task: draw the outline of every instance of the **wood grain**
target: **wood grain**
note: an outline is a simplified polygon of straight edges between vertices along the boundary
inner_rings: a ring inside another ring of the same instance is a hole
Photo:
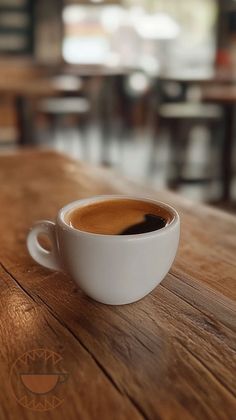
[[[234,419],[236,411],[235,379],[236,375],[236,221],[234,217],[210,208],[186,201],[182,197],[165,192],[157,192],[135,184],[110,171],[74,161],[52,152],[27,152],[0,157],[0,190],[1,194],[0,221],[1,244],[0,251],[1,272],[0,331],[1,349],[0,418],[22,418],[29,419],[37,417],[79,419],[113,418],[126,419]],[[34,221],[43,218],[54,219],[59,208],[71,201],[92,195],[121,192],[152,197],[173,204],[181,214],[182,230],[180,248],[172,269],[160,286],[144,299],[132,305],[112,307],[97,303],[88,298],[79,290],[68,276],[60,273],[53,273],[37,265],[28,255],[25,244],[28,229]],[[57,352],[63,356],[65,368],[70,373],[65,385],[65,396],[63,405],[49,412],[39,413],[21,407],[12,397],[7,386],[10,368],[15,359],[23,353],[37,347],[45,347]]]

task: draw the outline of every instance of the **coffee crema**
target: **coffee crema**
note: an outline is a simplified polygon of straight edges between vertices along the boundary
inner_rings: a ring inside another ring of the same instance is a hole
[[[79,230],[91,233],[109,235],[128,235],[145,233],[161,229],[170,223],[173,219],[173,214],[164,207],[154,203],[146,201],[131,199],[107,199],[107,200],[95,202],[69,211],[66,215],[65,218],[66,223],[72,227]]]

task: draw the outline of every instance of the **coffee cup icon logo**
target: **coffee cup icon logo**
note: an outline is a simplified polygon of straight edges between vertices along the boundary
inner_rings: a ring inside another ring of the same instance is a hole
[[[12,366],[10,374],[10,383],[11,389],[15,398],[23,407],[38,411],[45,411],[53,409],[62,404],[64,400],[64,383],[68,375],[62,366],[63,359],[61,355],[53,351],[46,349],[34,349],[25,353],[16,359]]]

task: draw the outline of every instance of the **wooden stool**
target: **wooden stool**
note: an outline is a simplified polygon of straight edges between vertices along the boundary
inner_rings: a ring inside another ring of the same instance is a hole
[[[87,120],[88,114],[90,110],[90,103],[86,98],[82,97],[56,97],[52,98],[47,98],[40,101],[37,108],[38,111],[43,113],[50,117],[52,121],[52,127],[54,134],[60,125],[63,118],[64,117],[69,115],[74,116],[79,118],[79,122],[78,127],[84,137],[86,132]]]
[[[159,110],[160,126],[167,126],[170,134],[171,152],[171,170],[172,174],[168,182],[170,187],[177,188],[181,183],[192,182],[190,183],[209,182],[209,178],[184,178],[181,173],[185,163],[185,154],[189,140],[190,131],[195,127],[199,125],[203,125],[207,126],[212,134],[214,133],[219,134],[219,128],[222,121],[223,115],[221,107],[217,105],[187,102],[181,103],[170,103],[161,105]]]

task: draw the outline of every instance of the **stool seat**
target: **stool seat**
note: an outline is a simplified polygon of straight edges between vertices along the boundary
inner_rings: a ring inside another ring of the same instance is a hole
[[[63,98],[57,97],[59,98],[51,98],[43,99],[38,105],[38,110],[45,113],[58,115],[59,114],[63,115],[68,114],[81,114],[86,113],[89,111],[90,107],[89,101],[85,98],[78,97],[76,98]]]
[[[212,104],[192,103],[185,102],[183,103],[176,103],[164,104],[160,106],[159,112],[159,116],[163,118],[178,119],[201,119],[205,120],[207,119],[211,120],[216,119],[214,120],[220,119],[223,115],[221,107],[217,105]]]
[[[59,89],[62,92],[73,92],[77,91],[78,92],[83,86],[83,82],[81,78],[80,77],[76,77],[72,75],[61,74],[51,78],[51,82],[55,88]]]

